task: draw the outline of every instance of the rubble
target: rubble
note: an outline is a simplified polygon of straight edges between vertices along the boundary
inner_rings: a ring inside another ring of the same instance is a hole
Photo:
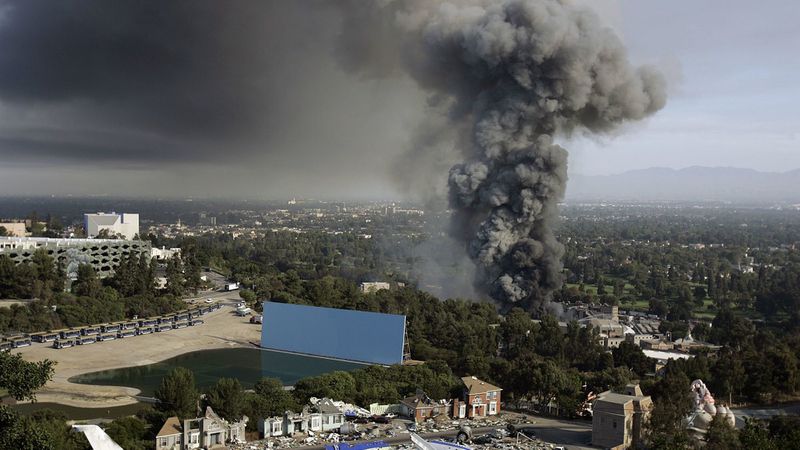
[[[474,435],[472,441],[466,444],[474,450],[524,450],[557,449],[557,445],[544,442],[535,437],[528,437],[521,433],[514,435],[508,432],[510,425],[530,425],[535,423],[531,418],[522,414],[510,412],[488,418],[452,420],[435,420],[429,419],[416,425],[416,433],[422,436],[432,433],[453,432],[453,438],[434,438],[430,440],[455,442],[455,432],[464,426],[474,430],[491,428],[491,431]],[[299,433],[291,437],[284,436],[267,438],[229,447],[236,450],[280,450],[312,445],[325,445],[357,441],[376,441],[410,435],[409,427],[413,422],[407,419],[394,418],[386,424],[365,424],[354,434],[346,435],[333,432],[327,433]],[[415,448],[409,441],[387,445],[393,449],[408,450]]]

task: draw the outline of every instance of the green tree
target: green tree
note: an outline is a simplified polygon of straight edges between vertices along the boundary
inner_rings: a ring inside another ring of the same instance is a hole
[[[778,450],[778,446],[773,440],[767,427],[764,421],[745,418],[745,425],[739,433],[739,438],[742,448],[747,449],[770,450]]]
[[[159,388],[156,390],[154,395],[157,400],[156,408],[164,413],[177,416],[181,419],[194,418],[197,416],[197,410],[199,398],[199,394],[196,388],[194,376],[190,370],[182,367],[176,367],[165,376],[162,380]]]
[[[282,415],[285,411],[289,410],[294,411],[298,410],[298,406],[290,392],[284,389],[282,382],[278,379],[265,377],[258,380],[254,387],[254,393],[246,395],[247,411],[246,416],[257,418],[264,418]],[[248,422],[248,426],[252,429],[256,426],[256,421],[252,420]]]
[[[691,440],[682,422],[691,410],[692,406],[692,400],[690,394],[690,380],[682,371],[678,369],[670,361],[666,369],[665,377],[654,386],[652,394],[654,403],[654,408],[647,425],[648,433],[649,448],[660,449],[676,449],[687,448],[691,446]]]
[[[287,410],[295,409],[297,406],[290,392],[285,389],[280,379],[263,377],[256,382],[254,389],[255,394],[261,397],[267,401],[268,415],[277,415],[282,413]]]
[[[789,415],[785,416],[774,416],[770,419],[769,428],[770,436],[778,448],[795,448],[800,440],[800,416],[796,415]]]
[[[598,296],[602,296],[606,293],[605,290],[605,282],[604,278],[601,276],[597,278],[596,289],[597,287],[597,294]]]
[[[654,369],[655,365],[655,361],[645,355],[641,348],[634,344],[624,341],[616,348],[612,350],[613,359],[615,367],[620,367],[624,366],[629,368],[639,376],[643,377]]]
[[[211,407],[215,412],[223,418],[230,421],[236,421],[241,419],[244,414],[244,410],[246,406],[244,391],[240,383],[237,379],[229,378],[220,378],[209,390],[206,394],[204,401],[206,405]]]
[[[29,450],[68,450],[88,448],[83,439],[71,434],[62,417],[56,418],[46,411],[41,411],[30,416],[20,416],[5,405],[0,405],[0,449]],[[28,362],[23,360],[20,354],[12,354],[0,352],[0,388],[7,390],[10,395],[18,400],[35,400],[35,391],[42,387],[53,377],[53,362],[48,360],[37,362]]]
[[[77,296],[83,296],[96,298],[103,286],[97,276],[96,272],[92,266],[88,264],[82,264],[78,267],[76,280],[72,284],[71,290],[73,294]]]
[[[35,391],[43,386],[50,380],[54,372],[54,362],[47,360],[36,362],[28,362],[23,360],[21,354],[12,354],[5,352],[0,352],[0,387],[8,391],[8,394],[18,400],[28,399],[29,400],[35,400]]]
[[[118,444],[125,450],[149,450],[152,446],[152,440],[148,434],[147,423],[137,417],[122,417],[114,420],[107,425],[104,431]]]
[[[184,284],[183,265],[181,259],[176,255],[168,260],[165,272],[166,272],[166,291],[170,294],[176,297],[181,297],[185,291]]]
[[[730,425],[722,415],[715,415],[708,427],[705,438],[706,442],[706,449],[711,450],[736,450],[742,448],[739,439],[738,433],[734,427]]]
[[[240,298],[249,306],[253,306],[255,303],[257,299],[257,297],[254,291],[246,289],[242,289],[239,293]]]
[[[315,377],[307,378],[301,380],[296,383],[293,392],[294,397],[299,404],[306,404],[311,396],[321,398],[326,397],[351,402],[355,402],[357,391],[355,379],[349,372],[337,371]]]

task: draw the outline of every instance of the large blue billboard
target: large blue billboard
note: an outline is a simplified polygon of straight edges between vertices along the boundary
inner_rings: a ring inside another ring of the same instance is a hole
[[[388,365],[402,363],[405,331],[405,316],[359,311],[270,302],[264,302],[261,346],[268,349],[354,361]]]

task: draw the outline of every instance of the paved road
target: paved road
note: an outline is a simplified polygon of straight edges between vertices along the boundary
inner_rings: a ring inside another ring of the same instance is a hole
[[[530,416],[533,423],[531,427],[535,429],[538,437],[543,441],[563,446],[567,449],[591,449],[591,429],[592,428],[591,421],[585,420],[568,420],[542,416]]]
[[[760,419],[769,419],[774,416],[779,415],[796,415],[800,414],[800,402],[796,402],[779,405],[771,405],[760,407],[757,406],[741,408],[734,408],[733,411],[736,417],[736,426],[740,428],[744,426],[744,421],[745,417]]]

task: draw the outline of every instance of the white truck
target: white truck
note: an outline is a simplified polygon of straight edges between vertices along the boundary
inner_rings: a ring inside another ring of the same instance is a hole
[[[227,291],[234,291],[239,289],[239,284],[237,283],[229,283],[225,285],[224,290]]]

